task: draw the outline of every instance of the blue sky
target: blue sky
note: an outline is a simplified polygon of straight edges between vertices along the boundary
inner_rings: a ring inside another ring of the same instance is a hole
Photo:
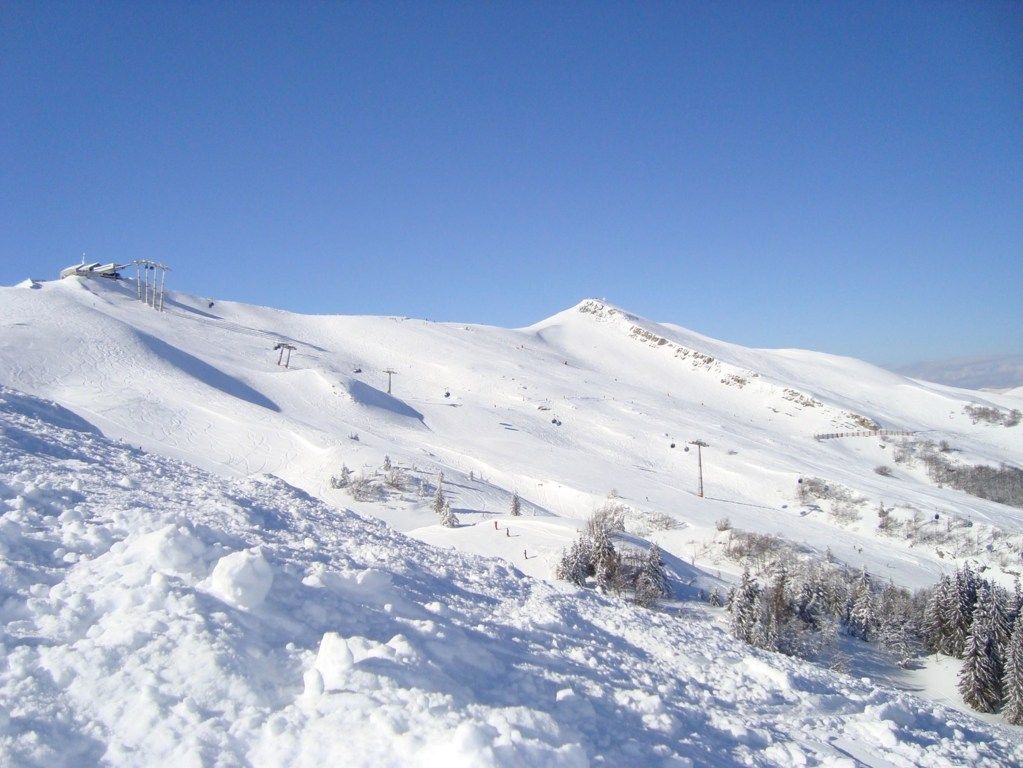
[[[162,259],[172,266],[173,288],[307,312],[396,314],[514,326],[529,324],[589,296],[603,297],[643,315],[751,346],[804,346],[892,365],[924,359],[1023,351],[1023,4],[991,2],[663,3],[14,3],[0,5],[0,284],[51,276],[85,252],[90,260]]]

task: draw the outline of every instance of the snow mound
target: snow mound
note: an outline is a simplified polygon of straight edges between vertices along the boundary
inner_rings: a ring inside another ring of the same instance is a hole
[[[210,578],[210,592],[229,603],[239,607],[251,610],[262,604],[272,585],[274,577],[272,569],[259,551],[242,551],[232,553],[221,558],[217,563]]]
[[[346,674],[354,664],[354,656],[345,639],[336,632],[326,632],[321,640],[318,651],[314,668],[319,675],[320,684],[315,686],[321,690],[337,690],[342,688],[345,682]]]
[[[787,658],[750,650],[698,615],[667,615],[528,578],[502,561],[436,549],[389,530],[381,522],[331,508],[267,475],[230,481],[69,426],[56,406],[0,388],[0,642],[6,662],[0,674],[0,765],[207,765],[213,756],[224,765],[479,766],[698,765],[930,764],[1009,765],[1023,760],[1017,734],[940,706]]]

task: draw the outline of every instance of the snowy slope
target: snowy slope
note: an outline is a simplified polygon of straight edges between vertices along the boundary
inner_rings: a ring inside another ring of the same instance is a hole
[[[162,315],[135,301],[133,284],[74,278],[0,290],[0,383],[53,399],[115,437],[233,478],[270,472],[322,499],[381,517],[402,531],[418,530],[435,522],[424,501],[406,493],[358,504],[328,484],[343,462],[357,472],[376,472],[387,454],[424,484],[443,470],[463,523],[505,512],[513,489],[527,501],[527,514],[552,515],[544,562],[613,487],[640,513],[673,515],[683,527],[658,539],[669,552],[690,561],[723,516],[744,529],[775,533],[907,586],[928,584],[951,566],[947,554],[877,535],[871,511],[879,502],[943,516],[957,515],[1011,532],[1023,531],[1021,511],[932,485],[921,473],[898,468],[892,477],[876,475],[873,467],[891,462],[891,450],[873,439],[815,441],[815,433],[862,429],[863,424],[918,431],[933,440],[948,439],[968,461],[1023,463],[1023,429],[974,424],[962,409],[970,404],[1018,407],[1018,398],[920,383],[854,360],[793,350],[752,350],[721,342],[672,326],[653,323],[601,302],[588,301],[528,328],[513,330],[382,317],[307,316],[174,294]],[[864,520],[838,525],[829,516],[796,502],[797,479],[813,475],[850,488],[864,499]],[[459,530],[449,543],[486,554],[504,545],[509,560],[533,569],[515,542],[479,542]],[[699,437],[710,445],[702,451],[707,498],[696,498],[696,459],[683,445]],[[273,344],[282,340],[297,345],[290,370],[277,366]],[[389,396],[384,368],[397,370]]]
[[[231,480],[105,437],[78,415],[28,395],[0,388],[0,585],[3,591],[0,643],[6,663],[0,671],[0,765],[322,765],[379,766],[1010,765],[1023,760],[1018,734],[911,696],[738,644],[712,622],[655,612],[530,578],[503,562],[429,547],[348,510],[333,508],[265,473]],[[286,399],[254,371],[248,380],[240,383]],[[92,410],[111,406],[97,397]],[[237,394],[248,390],[221,380]]]

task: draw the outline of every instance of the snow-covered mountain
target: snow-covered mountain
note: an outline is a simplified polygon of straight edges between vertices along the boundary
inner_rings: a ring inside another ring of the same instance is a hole
[[[968,556],[1005,584],[1018,572],[1022,511],[932,483],[922,467],[894,460],[898,444],[871,437],[814,438],[887,429],[947,442],[960,462],[1023,464],[1023,426],[1011,424],[1020,397],[926,384],[851,359],[795,350],[746,350],[591,299],[532,326],[514,330],[387,317],[312,316],[170,293],[162,314],[140,303],[130,282],[73,278],[0,289],[0,384],[3,390],[4,585],[14,595],[5,605],[4,749],[24,762],[179,763],[218,750],[235,762],[311,764],[342,757],[355,764],[577,765],[788,764],[839,763],[843,756],[873,764],[1006,763],[1021,757],[1015,732],[776,655],[740,648],[696,605],[679,618],[548,583],[556,560],[585,518],[613,491],[629,507],[635,529],[664,548],[678,593],[728,582],[739,568],[716,549],[719,521],[762,532],[908,587],[927,585]],[[880,534],[874,512],[879,504],[932,524],[956,518],[971,525],[971,549]],[[355,499],[329,482],[345,465],[357,475],[380,472],[386,460],[410,482]],[[423,492],[441,471],[461,528],[440,528]],[[800,497],[800,479],[820,478],[850,498],[842,512]],[[942,699],[921,679],[889,680]],[[512,492],[522,497],[525,517],[507,517]],[[295,346],[289,368],[277,364],[281,342]],[[697,496],[699,439],[705,496]]]
[[[133,284],[75,278],[30,288],[0,288],[0,384],[57,401],[109,435],[227,476],[272,473],[317,497],[345,506],[353,501],[328,485],[343,463],[355,471],[378,469],[387,455],[430,476],[442,471],[459,482],[455,513],[504,512],[511,492],[517,491],[536,514],[583,520],[613,487],[637,511],[674,515],[689,527],[666,535],[665,546],[687,556],[686,544],[725,516],[742,528],[769,532],[831,552],[846,562],[910,586],[931,583],[948,564],[934,553],[878,539],[872,521],[842,526],[795,503],[799,477],[811,475],[850,487],[871,501],[966,517],[1020,532],[1020,515],[1011,508],[934,486],[917,472],[899,467],[890,478],[872,472],[878,464],[891,464],[891,449],[872,439],[815,441],[814,434],[861,430],[869,426],[925,432],[933,440],[947,439],[971,461],[1023,462],[1023,430],[973,422],[963,407],[977,405],[1007,409],[1019,404],[1012,396],[963,391],[918,382],[851,359],[794,350],[750,350],[635,317],[622,310],[591,299],[528,328],[513,330],[391,317],[303,316],[266,308],[173,295],[161,314],[136,301]],[[421,505],[395,499],[363,509],[408,532],[434,522]],[[702,451],[705,498],[697,498],[697,460],[685,443],[699,439],[709,444]],[[289,369],[276,365],[280,340],[296,346]],[[556,539],[532,567],[543,571],[564,541]],[[397,371],[387,394],[387,368]]]

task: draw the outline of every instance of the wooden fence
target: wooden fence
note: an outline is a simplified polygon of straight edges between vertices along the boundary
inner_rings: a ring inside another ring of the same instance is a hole
[[[916,431],[880,429],[881,430],[867,430],[844,432],[814,434],[814,439],[819,440],[852,437],[902,436],[906,436],[916,434]]]

